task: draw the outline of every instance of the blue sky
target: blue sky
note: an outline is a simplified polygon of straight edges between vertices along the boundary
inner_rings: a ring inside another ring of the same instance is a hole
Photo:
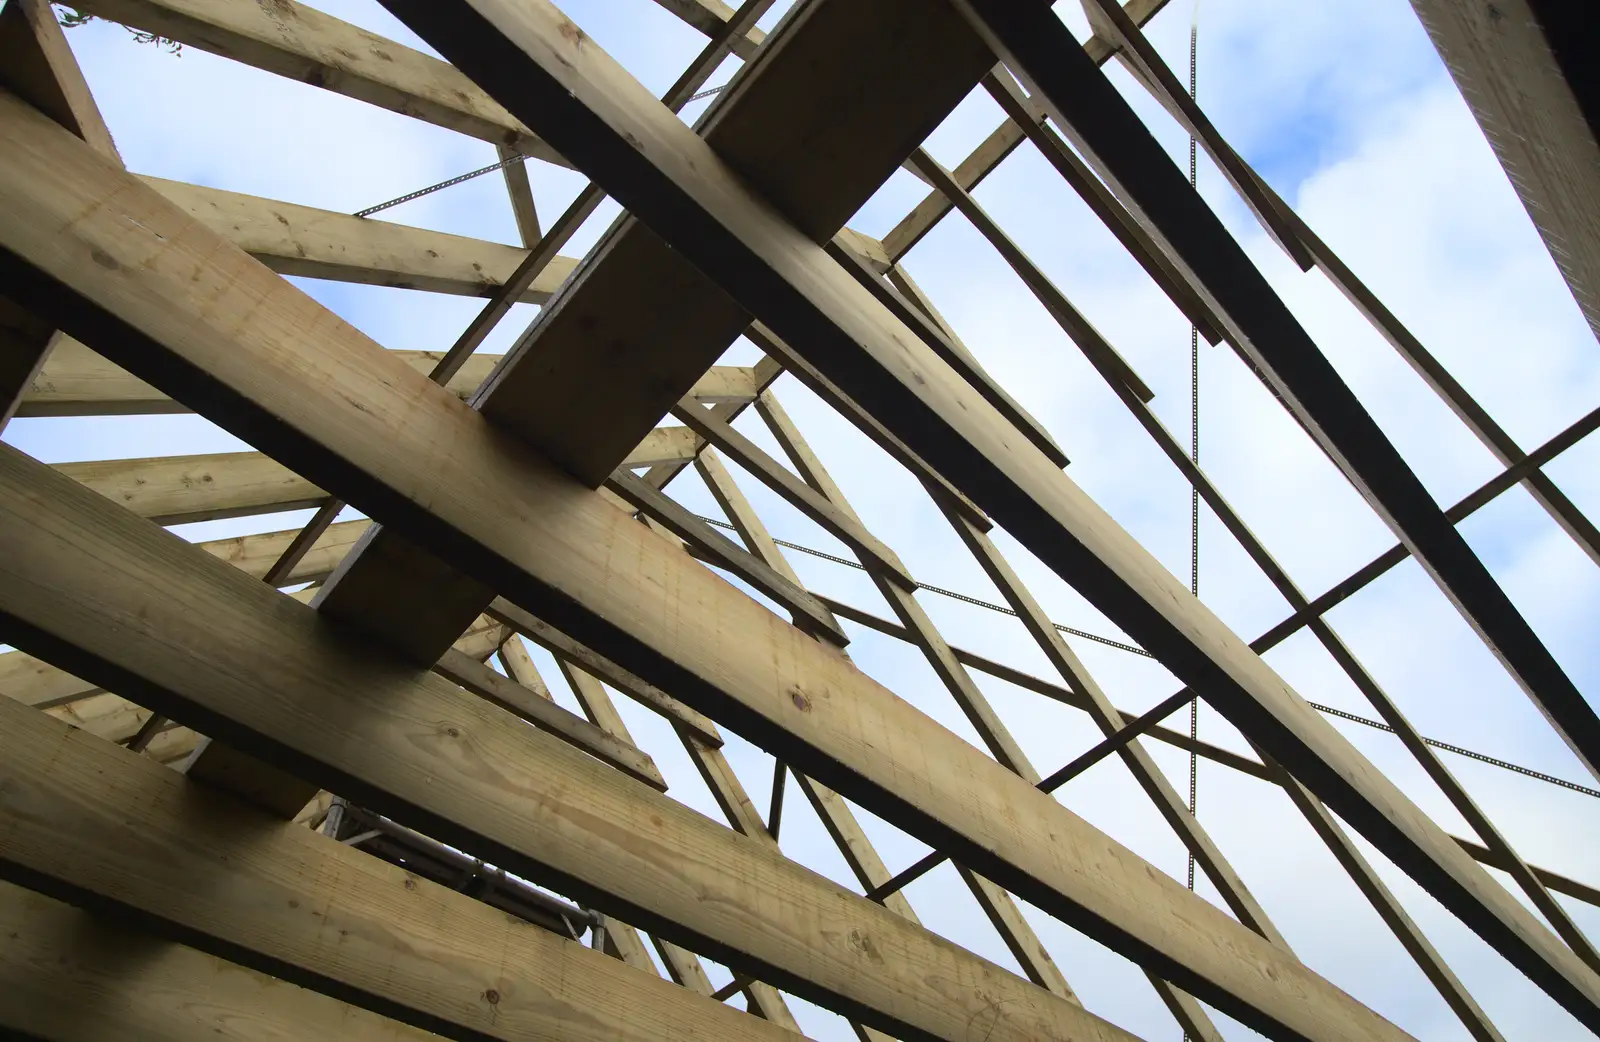
[[[1199,101],[1224,134],[1528,450],[1600,403],[1600,355],[1569,294],[1405,0],[1300,0],[1292,5],[1206,0],[1199,12]],[[174,57],[101,23],[68,34],[131,170],[349,212],[493,161],[491,146],[192,50]],[[996,253],[958,216],[943,221],[905,263],[979,359],[1046,425],[1074,462],[1067,472],[1180,576],[1189,568],[1188,488]],[[1467,1036],[1277,789],[1201,762],[1200,816],[1303,960],[1420,1038]],[[1225,347],[1202,347],[1203,466],[1306,593],[1317,594],[1392,544],[1391,535]],[[1335,627],[1423,733],[1582,782],[1582,769],[1419,568],[1408,562],[1331,614]],[[1156,390],[1155,412],[1185,442],[1189,423],[1189,327],[1031,147],[1024,144],[975,194]],[[1202,157],[1199,186],[1438,499],[1448,505],[1496,472],[1494,460],[1320,275],[1299,273]],[[1462,530],[1586,695],[1600,689],[1600,655],[1594,644],[1600,573],[1520,489],[1463,524]],[[926,582],[999,599],[913,480],[787,377],[776,390],[865,520]],[[1600,878],[1600,801],[1446,755],[1450,766],[1528,860],[1593,883]],[[1380,858],[1380,870],[1508,1037],[1583,1038],[1583,1029]],[[195,416],[13,421],[4,439],[49,462],[228,450],[245,447]],[[389,348],[444,349],[479,306],[476,300],[299,279],[297,284]],[[653,91],[666,89],[703,40],[650,0],[571,0],[560,6]],[[1043,915],[1031,918],[1089,1008],[1153,1040],[1178,1031],[1132,965]],[[1104,763],[1062,792],[1065,804],[1178,878],[1184,853],[1118,762]],[[1285,616],[1287,607],[1212,518],[1202,522],[1202,598],[1247,640]],[[979,678],[1038,767],[1048,773],[1099,738],[1085,717],[1003,684]],[[383,219],[509,242],[516,238],[502,183],[491,175],[386,212]],[[954,704],[910,646],[858,631],[850,651],[863,668],[954,730],[977,741]],[[953,642],[1047,676],[1049,669],[1014,620],[923,593],[922,603]],[[924,922],[1004,965],[1015,964],[948,866],[908,890]],[[1176,689],[1158,664],[1089,642],[1073,645],[1119,706],[1137,711]],[[1372,715],[1323,650],[1302,634],[1267,657],[1307,698]],[[1468,830],[1390,736],[1341,723],[1349,738],[1452,832]],[[1115,637],[1116,629],[1003,534],[999,542],[1056,620]],[[716,816],[703,784],[656,717],[622,706],[639,743],[659,761],[678,798]],[[790,856],[851,885],[854,881],[807,805],[790,790],[782,844]],[[980,90],[954,111],[927,146],[951,167],[1001,120],[999,110]],[[1547,469],[1579,506],[1600,517],[1600,439],[1588,439]],[[861,574],[799,554],[791,558],[807,585],[887,616],[889,612]],[[851,226],[881,236],[924,195],[920,182],[900,172],[860,211]],[[741,482],[776,536],[841,553],[825,533],[742,475]],[[1151,37],[1184,79],[1193,3],[1176,0],[1149,27]],[[577,174],[529,163],[541,214],[552,219],[584,184]],[[315,7],[419,46],[372,0],[318,0]],[[1107,71],[1177,157],[1188,141],[1123,70]],[[290,527],[303,513],[183,526],[191,539]],[[737,741],[729,750],[749,791],[764,805],[772,761]],[[891,868],[908,865],[925,847],[862,813]],[[838,1017],[797,1003],[807,1033],[827,1039],[852,1037]],[[715,517],[716,505],[691,472],[670,487],[686,504]],[[535,312],[520,306],[485,348],[501,351]],[[1244,750],[1240,736],[1207,710],[1202,736]],[[608,204],[565,252],[576,255],[617,213]],[[1152,751],[1181,788],[1188,761],[1157,744]],[[1597,910],[1568,903],[1579,923],[1600,934]],[[754,414],[738,425],[778,453]],[[1083,36],[1087,29],[1074,3],[1056,9]],[[749,364],[757,355],[741,343],[727,360]],[[559,689],[559,673],[537,652],[545,677]]]

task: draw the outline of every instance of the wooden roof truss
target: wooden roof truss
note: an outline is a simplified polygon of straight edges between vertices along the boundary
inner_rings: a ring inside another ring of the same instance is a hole
[[[1220,1039],[1207,1004],[1276,1039],[1403,1039],[1402,1031],[1303,965],[1146,747],[1163,742],[1281,786],[1475,1039],[1503,1037],[1362,851],[1375,848],[1588,1028],[1600,1031],[1600,957],[1562,900],[1600,904],[1592,885],[1525,863],[1325,618],[1330,610],[1410,556],[1421,562],[1590,771],[1600,766],[1600,719],[1456,531],[1456,524],[1520,486],[1599,564],[1600,533],[1542,469],[1600,425],[1600,409],[1533,451],[1523,450],[1220,136],[1140,33],[1163,0],[1084,0],[1096,34],[1080,46],[1043,5],[1003,0],[801,0],[769,37],[754,27],[772,1],[658,0],[706,36],[705,49],[663,99],[654,98],[546,0],[383,0],[451,65],[288,0],[84,0],[80,10],[494,143],[503,157],[571,166],[593,183],[547,227],[518,161],[504,168],[523,246],[491,243],[126,172],[47,3],[11,0],[0,17],[0,344],[3,417],[200,413],[259,451],[48,466],[0,447],[0,640],[0,816],[0,1026],[44,1038],[200,1037],[224,1021],[243,1038],[781,1038],[798,1029],[786,993],[842,1013],[864,1039],[1132,1039],[1086,1009],[1017,904],[1019,897],[1135,962],[1189,1037]],[[1318,597],[1298,587],[1152,410],[1138,374],[969,194],[1023,141],[1031,141],[1209,341],[1236,349],[1397,535],[1392,549]],[[1291,607],[1290,617],[1246,645],[1062,473],[1068,456],[971,354],[898,262],[953,210],[994,246]],[[1288,256],[1332,280],[1504,466],[1499,477],[1442,510],[1099,70],[1114,56],[1188,129]],[[772,387],[789,373],[917,476],[1058,675],[1037,677],[950,644],[919,602],[916,576],[852,508]],[[1263,663],[1260,654],[1304,629],[1326,649],[1473,829],[1448,835]],[[1142,717],[1119,709],[989,537],[1000,525],[1187,685]],[[278,274],[476,295],[486,305],[449,351],[384,351]],[[1222,899],[1216,908],[1062,807],[1049,794],[1105,756],[1120,756]],[[740,486],[749,476],[840,540],[892,608],[894,620],[808,591]],[[973,673],[997,677],[1088,713],[1105,738],[1049,777],[1024,752]],[[918,648],[982,740],[976,750],[858,671],[843,621]],[[1020,977],[924,928],[902,888],[950,859],[1023,971]],[[724,829],[681,805],[612,702],[619,694],[667,718],[728,820]],[[1528,177],[1524,192],[1591,194],[1538,210],[1581,303],[1595,258],[1593,187]],[[791,780],[822,819],[859,886],[851,892],[785,858],[778,845],[784,793]],[[952,170],[921,142],[966,94],[981,87],[1009,118]],[[879,242],[843,224],[902,165],[929,194]],[[321,507],[309,528],[191,544],[159,526]],[[1496,67],[1442,3],[1415,0],[1459,77],[1494,83]],[[1256,759],[1197,740],[1163,721],[1196,692],[1249,738]],[[772,806],[759,809],[721,751],[725,727],[775,756]],[[866,808],[934,849],[897,875],[875,850],[852,807]],[[692,466],[719,502],[730,534],[673,500],[669,482]],[[745,64],[693,128],[675,115],[731,51]],[[607,195],[627,211],[581,259],[559,251]],[[476,350],[516,301],[545,307],[503,357]],[[551,652],[584,715],[556,703],[523,638]],[[751,406],[786,457],[778,460],[730,424]],[[717,364],[740,335],[766,353],[754,367]],[[91,985],[101,1002],[50,999]],[[701,958],[734,972],[718,990]],[[336,521],[346,502],[374,520]]]

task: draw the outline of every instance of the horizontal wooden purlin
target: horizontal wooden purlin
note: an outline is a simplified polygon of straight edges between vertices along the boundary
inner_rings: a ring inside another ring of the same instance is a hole
[[[0,845],[0,873],[89,908],[135,916],[197,948],[463,1042],[557,1038],[594,1042],[652,1042],[663,1037],[737,1039],[746,1042],[793,1042],[793,1034],[613,960],[583,945],[521,922],[490,906],[299,826],[277,821],[229,796],[199,786],[170,770],[17,706],[0,705],[0,767],[8,798],[0,809],[5,839]]]
[[[0,1029],[54,1042],[97,1042],[104,1039],[159,1039],[165,1042],[266,1042],[270,1039],[336,1039],[364,1042],[438,1042],[435,1035],[168,940],[109,917],[97,916],[10,883],[0,883]]]
[[[242,452],[59,464],[56,469],[144,517],[164,525],[279,512],[316,507],[327,496],[323,490],[260,452]],[[692,460],[698,446],[693,432],[688,427],[665,427],[656,429],[623,463],[629,468]]]
[[[512,274],[528,251],[519,247],[308,207],[292,203],[157,178],[145,178],[153,187],[230,241],[281,274],[480,297],[488,296]],[[577,266],[575,260],[557,256],[537,278],[521,300],[543,304]]]
[[[233,452],[187,456],[83,462],[56,465],[56,469],[94,491],[159,524],[169,525],[316,507],[327,495],[319,487],[259,452]]]
[[[275,0],[267,6],[248,0],[88,0],[76,9],[286,77],[318,86],[496,144],[508,145],[545,161],[565,165],[564,161],[503,108],[447,63],[291,0]]]
[[[753,741],[965,864],[1211,1001],[1312,1037],[1399,1038],[1393,1027],[863,675],[833,650],[809,638],[587,488],[500,434],[451,396],[156,194],[29,112],[0,98],[0,126],[14,147],[0,153],[0,275],[25,288],[57,323],[86,340],[107,345],[115,362],[201,407],[205,415],[317,476],[344,498],[692,707],[729,721]],[[225,617],[261,592],[283,613],[294,605],[262,585],[223,568],[251,589],[228,590],[222,616],[157,594],[159,628]],[[228,683],[251,681],[263,630],[252,622],[235,653],[203,638],[209,670],[226,669]],[[58,512],[69,500],[98,515],[91,530],[118,524],[110,503],[63,479],[46,502]],[[17,547],[5,566],[51,569],[26,540],[45,538],[32,519],[0,545]],[[60,576],[29,585],[0,581],[0,596],[27,603],[60,591]],[[348,767],[349,743],[323,726],[284,722],[297,741],[339,741],[335,757]],[[330,698],[371,667],[311,671]],[[167,636],[143,648],[159,669],[186,643]],[[208,671],[171,677],[200,684],[199,697],[220,697],[225,689]],[[548,738],[552,755],[570,755],[611,776],[612,783],[649,791]],[[75,627],[74,641],[130,636],[97,623]],[[828,261],[838,285],[864,307],[876,303]],[[247,694],[241,712],[267,711],[282,694]],[[762,968],[756,975],[785,987],[806,987],[800,978]],[[353,722],[396,710],[385,700],[350,716]],[[586,46],[581,53],[555,45],[582,67],[597,59]],[[25,509],[27,497],[0,496],[0,509]],[[1076,490],[1046,460],[1038,463],[1062,488]],[[416,772],[399,770],[395,785],[418,785]],[[103,589],[74,603],[106,605]],[[511,739],[491,727],[474,741]]]
[[[320,615],[6,448],[0,456],[0,634],[196,728],[465,851],[887,1031],[964,1042],[977,1021],[990,1039],[1131,1040],[1106,1022],[859,896],[532,728],[507,727],[504,712],[368,642],[333,639]],[[102,756],[91,770],[74,770],[84,756],[44,729],[66,727],[11,702],[0,704],[1,859],[50,876],[92,859],[66,848],[62,814],[34,811],[67,776],[88,779],[135,836],[152,832],[151,823],[129,821],[124,806],[162,805],[136,785],[105,785],[114,770]],[[249,819],[185,794],[184,827],[172,830],[188,858],[199,860],[194,830],[207,823],[261,843]],[[528,968],[459,920],[438,918],[501,966]],[[831,654],[695,564],[692,569],[824,656]],[[664,542],[581,486],[581,500],[601,505],[623,533],[636,532],[662,551]],[[177,887],[162,885],[182,915],[198,915],[192,890],[237,891],[239,886]],[[120,880],[126,867],[102,858],[86,869]],[[94,842],[139,850],[95,824]],[[406,924],[436,921],[433,915],[407,914]],[[119,751],[84,735],[108,755]]]
[[[964,491],[997,522],[1172,670],[1209,696],[1210,702],[1429,891],[1580,1018],[1600,1025],[1600,979],[1418,808],[1093,501],[1055,468],[815,246],[766,206],[717,156],[599,49],[563,36],[569,23],[544,2],[384,0],[386,6],[501,101],[537,125],[570,159],[793,346]],[[1146,967],[1267,1034],[1329,1030],[1326,1020],[1309,1023],[1306,1003],[1283,1005],[1281,989],[1251,998],[1204,973],[1225,968],[1183,959],[1165,962],[1159,948],[1143,952]],[[962,839],[922,837],[1013,892],[1093,933],[1105,926],[988,850],[959,851]],[[1008,17],[1026,19],[1058,68],[1070,63],[1072,76],[1105,82],[1063,26],[1044,8],[1010,5]],[[789,748],[793,734],[759,713],[741,725],[747,734],[849,795],[851,786],[798,759],[807,753]],[[1127,105],[1106,85],[1104,106],[1119,121]],[[1109,944],[1127,944],[1131,936],[1100,933]],[[965,10],[978,0],[955,0]]]
[[[61,337],[23,398],[16,415],[20,417],[44,417],[166,414],[190,412],[185,406],[70,337]],[[753,367],[716,366],[703,375],[689,394],[701,403],[752,402],[758,390]],[[445,386],[463,398],[473,393],[504,356],[497,354],[474,353]],[[394,355],[426,373],[443,357],[440,351],[395,350]]]
[[[722,745],[722,736],[712,721],[542,623],[508,605],[501,605],[493,619],[530,637],[556,654],[579,664],[713,748]],[[103,698],[116,700],[116,704],[132,706],[115,696],[99,695],[99,687],[25,653],[16,651],[0,654],[0,694],[36,708],[73,707]],[[297,533],[292,530],[201,542],[193,545],[260,580]],[[288,584],[325,579],[371,522],[356,519],[331,526],[284,581]],[[478,661],[504,642],[504,631],[493,632],[479,619],[455,645],[454,649]],[[305,601],[312,594],[303,590],[294,596]],[[75,723],[71,715],[61,717]]]

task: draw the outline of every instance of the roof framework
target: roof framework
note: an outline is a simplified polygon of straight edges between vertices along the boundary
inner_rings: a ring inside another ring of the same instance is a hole
[[[1412,894],[1423,891],[1580,1024],[1600,1034],[1600,955],[1581,925],[1600,895],[1588,881],[1528,863],[1329,621],[1329,613],[1409,558],[1419,563],[1592,776],[1600,766],[1600,717],[1457,530],[1462,521],[1518,487],[1598,565],[1600,532],[1544,469],[1600,426],[1598,408],[1540,446],[1522,447],[1220,135],[1142,34],[1163,0],[1083,0],[1094,35],[1080,43],[1047,7],[1004,0],[801,0],[764,34],[772,0],[657,0],[705,36],[703,51],[658,99],[546,0],[383,0],[448,63],[288,0],[87,0],[81,11],[487,141],[499,148],[521,247],[150,177],[126,170],[48,3],[11,0],[0,14],[0,418],[200,414],[255,450],[49,466],[0,446],[0,640],[0,871],[0,1026],[42,1038],[193,1037],[529,1038],[792,1038],[797,998],[840,1014],[865,1039],[1123,1039],[1137,1036],[1086,1008],[1038,931],[1041,912],[1135,963],[1180,1029],[1194,1039],[1231,1037],[1233,1020],[1277,1040],[1411,1037],[1302,960],[1161,764],[1169,746],[1280,788],[1472,1039],[1506,1037],[1421,923]],[[1152,389],[971,194],[1024,141],[1059,173],[1205,339],[1237,353],[1395,535],[1394,547],[1317,595],[1295,582],[1151,407]],[[901,263],[938,222],[961,218],[994,247],[1292,612],[1247,644],[1072,481],[1066,448],[987,371]],[[1413,0],[1591,325],[1600,218],[1593,100],[1527,0],[1500,1],[1498,21],[1442,0]],[[1288,257],[1331,281],[1501,465],[1497,477],[1442,508],[1099,66],[1116,60],[1185,128]],[[778,397],[791,376],[915,477],[1049,664],[1041,677],[949,643],[913,570],[862,520]],[[1449,833],[1261,658],[1304,633],[1324,649],[1470,830]],[[1013,541],[1075,589],[1182,686],[1142,713],[1124,710],[1001,552]],[[475,296],[484,307],[446,351],[386,351],[281,275]],[[1121,761],[1217,897],[1198,895],[1054,799],[1056,790],[1111,757]],[[870,580],[893,619],[809,588],[753,504],[777,499],[818,526]],[[856,667],[850,637],[874,631],[922,655],[983,746],[969,744]],[[1034,763],[978,674],[1085,713],[1103,737],[1059,768]],[[906,888],[950,861],[1020,974],[924,926]],[[687,809],[618,710],[618,697],[666,720],[730,827]],[[803,794],[855,878],[852,890],[790,859],[778,844],[789,785]],[[952,169],[924,149],[928,134],[973,90],[989,94],[1008,119]],[[880,241],[844,224],[902,167],[928,194]],[[305,527],[191,543],[161,526],[315,508]],[[554,221],[533,194],[524,161],[579,170],[591,183]],[[1200,739],[1168,719],[1197,695],[1239,731],[1254,755]],[[724,729],[772,755],[765,811],[732,767]],[[882,819],[932,851],[896,872],[870,839]],[[625,210],[583,257],[561,253],[607,197]],[[505,354],[479,350],[517,302],[542,308]],[[731,55],[741,67],[692,127],[677,115]],[[671,485],[692,469],[725,518],[702,518]],[[725,364],[741,336],[761,352],[754,365]],[[81,988],[102,1001],[66,1005],[47,997]],[[582,714],[551,693],[551,663]]]

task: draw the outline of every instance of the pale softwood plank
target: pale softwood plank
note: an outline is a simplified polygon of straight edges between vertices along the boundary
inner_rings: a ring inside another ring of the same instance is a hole
[[[58,470],[129,509],[162,525],[278,512],[317,506],[327,495],[319,487],[261,453],[245,452],[60,464]],[[696,446],[695,435],[686,427],[659,427],[628,457],[627,466],[646,466],[692,459]]]
[[[0,84],[88,143],[93,149],[118,164],[120,157],[48,0],[11,0],[0,13]],[[31,382],[63,337],[18,302],[0,296],[0,431],[16,413]]]
[[[1552,51],[1551,33],[1564,27],[1542,24],[1528,0],[1497,0],[1493,3],[1464,4],[1438,0],[1412,0],[1412,5],[1479,124],[1591,327],[1600,335],[1600,177],[1600,150],[1590,112],[1586,117]],[[1576,60],[1593,60],[1593,53],[1582,43],[1570,41]],[[1561,16],[1584,20],[1593,15],[1578,4]],[[1560,13],[1561,4],[1549,4],[1549,13]]]
[[[0,542],[14,551],[0,558],[0,615],[7,636],[63,662],[249,753],[292,764],[325,787],[464,849],[772,982],[889,1030],[906,1029],[966,1042],[973,1022],[1002,1011],[990,1039],[1127,1039],[1131,1036],[995,966],[531,728],[508,727],[501,711],[403,663],[370,643],[340,640],[314,612],[8,449],[0,451]],[[75,762],[27,720],[64,727],[9,701],[0,706],[0,769],[29,778],[28,793],[45,784],[43,764]],[[48,851],[8,839],[8,856],[58,856],[59,814],[37,821]],[[623,513],[606,506],[609,517],[661,547],[661,541]],[[6,776],[9,810],[23,805],[22,788]],[[118,783],[118,799],[143,808],[151,802]],[[474,947],[499,950],[468,929]],[[822,648],[775,619],[799,641]],[[90,772],[98,788],[104,767]]]
[[[52,9],[46,0],[12,0],[0,14],[0,83],[83,140],[103,156],[120,163],[120,155]]]
[[[292,203],[157,178],[145,180],[218,233],[282,274],[482,297],[488,296],[511,275],[527,252],[524,248],[393,223],[379,218],[361,218]],[[526,302],[543,303],[570,274],[578,262],[559,256],[548,265],[521,299]]]
[[[22,652],[0,653],[0,693],[35,708],[48,709],[93,697],[100,688]],[[198,543],[197,547],[227,562],[254,578],[260,579],[294,535],[293,530]],[[332,525],[287,579],[288,583],[305,582],[325,577],[369,522],[360,520]]]
[[[259,452],[236,452],[190,456],[84,462],[57,465],[56,470],[135,513],[160,524],[173,524],[316,507],[327,494],[314,484]]]
[[[291,0],[261,4],[248,0],[86,0],[78,9],[300,81],[306,82],[490,142],[513,146],[523,153],[565,165],[558,155],[457,70],[442,61]]]
[[[0,1026],[56,1042],[102,1042],[113,1038],[137,1042],[287,1042],[291,1040],[348,1039],[352,1042],[425,1042],[438,1036],[137,929],[86,912],[9,883],[0,883]]]
[[[576,38],[557,10],[536,0],[457,0],[453,3],[385,0],[386,5],[508,106],[539,123],[573,161],[739,300],[947,474],[957,474],[976,503],[1179,675],[1210,694],[1211,702],[1455,913],[1580,1019],[1600,1027],[1600,978],[1449,840],[1447,836],[1128,535],[1029,444],[1021,444],[998,415],[817,247],[755,198],[735,173],[601,50]],[[1205,272],[1207,290],[1247,309],[1283,337],[1239,340],[1254,360],[1286,363],[1297,398],[1314,402],[1315,420],[1339,428],[1330,440],[1362,453],[1360,479],[1389,508],[1402,507],[1462,581],[1449,587],[1493,608],[1505,598],[1367,417],[1314,349],[1237,248],[1185,187],[1140,202],[1180,213],[1195,243],[1228,270]],[[1006,53],[1025,50],[1030,76],[1048,75],[1054,107],[1071,101],[1098,134],[1097,147],[1157,156],[1121,173],[1177,181],[1178,174],[1064,28],[1042,8],[981,0],[985,20],[1007,20]],[[1573,720],[1600,723],[1557,668],[1540,672]],[[1275,1016],[1307,1014],[1278,1005],[1274,1012],[1238,1003],[1229,1010],[1264,1031],[1287,1029]],[[1517,643],[1523,663],[1554,665],[1535,638]],[[969,859],[969,865],[1031,900],[1023,886]],[[1496,627],[1515,636],[1522,619],[1513,611],[1496,615]],[[1173,980],[1209,1001],[1232,999],[1173,976]],[[968,13],[980,0],[957,0]],[[1084,95],[1064,93],[1068,81]]]
[[[61,337],[21,401],[17,413],[19,417],[127,415],[183,413],[191,410],[70,337]],[[743,402],[752,401],[757,390],[753,367],[716,366],[703,375],[689,394],[704,403]],[[445,386],[462,397],[472,394],[504,356],[479,352],[471,356]],[[393,355],[425,373],[439,361],[443,352],[396,350]]]
[[[1396,1036],[1391,1026],[920,714],[608,503],[494,432],[453,396],[400,363],[385,364],[383,350],[148,189],[96,161],[86,147],[0,100],[0,124],[19,146],[0,154],[0,269],[30,280],[55,314],[117,335],[118,362],[154,383],[221,403],[209,413],[315,472],[361,509],[424,540],[525,604],[556,610],[575,636],[684,699],[732,720],[751,738],[1039,906],[1080,926],[1207,998],[1261,1022],[1281,1018],[1319,1037],[1336,1025],[1373,1038]],[[1025,479],[1119,563],[1129,580],[1156,592],[1177,585],[1040,456]],[[1170,609],[1267,696],[1265,701],[1318,743],[1342,742],[1247,651],[1235,655],[1226,630],[1179,589]],[[888,317],[829,261],[801,271],[834,272],[851,321],[882,322]],[[17,250],[73,285],[70,294],[13,259]],[[73,223],[59,212],[84,213],[86,199],[117,201]],[[1487,877],[1462,874],[1468,885],[1504,895]],[[963,399],[976,415],[993,415],[976,395]],[[226,320],[236,306],[253,316],[243,326]],[[1010,452],[975,429],[1000,459]],[[943,388],[935,368],[927,390]],[[1379,778],[1361,779],[1386,796]]]
[[[542,236],[536,204],[525,164],[517,160],[518,152],[504,145],[500,145],[496,147],[499,159],[504,165],[501,171],[522,245],[530,249],[536,245]]]
[[[290,822],[276,822],[225,794],[201,788],[161,766],[9,703],[1,708],[6,783],[4,869],[25,868],[78,900],[131,907],[184,929],[189,942],[249,961],[306,987],[353,989],[362,1001],[457,1038],[615,1040],[723,1038],[771,1042],[796,1036],[634,969]]]

